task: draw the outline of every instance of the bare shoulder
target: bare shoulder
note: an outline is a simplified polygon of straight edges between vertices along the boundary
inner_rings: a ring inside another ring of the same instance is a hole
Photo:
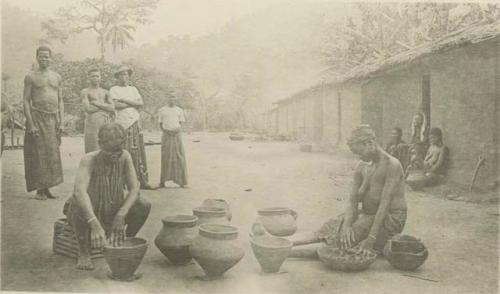
[[[82,97],[83,96],[86,95],[88,91],[88,88],[83,88],[85,89],[82,89],[80,93]]]
[[[81,158],[80,163],[80,167],[87,167],[93,164],[93,160],[99,152],[100,151],[94,151],[86,154]]]
[[[62,78],[60,74],[53,70],[50,70],[49,68],[48,73],[51,75],[55,77],[60,81],[62,81]]]
[[[31,71],[29,72],[25,75],[24,82],[25,84],[29,84],[33,81],[33,77],[34,73],[35,72]]]
[[[391,156],[388,156],[387,159],[387,173],[398,174],[404,175],[403,174],[403,169],[401,164],[399,160]]]

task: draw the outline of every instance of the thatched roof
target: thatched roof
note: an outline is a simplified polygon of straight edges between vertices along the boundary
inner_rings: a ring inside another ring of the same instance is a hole
[[[339,84],[367,79],[400,65],[408,65],[423,57],[442,52],[468,44],[474,44],[486,41],[494,38],[500,36],[500,21],[489,24],[484,24],[472,26],[459,30],[445,36],[438,40],[401,53],[376,63],[369,64],[356,67],[351,70],[346,74],[328,83],[329,84]],[[274,102],[278,104],[291,100],[303,97],[305,93],[316,90],[324,86],[320,84],[303,90],[288,97]]]

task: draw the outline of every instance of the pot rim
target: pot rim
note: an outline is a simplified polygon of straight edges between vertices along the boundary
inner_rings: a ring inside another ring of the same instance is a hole
[[[198,220],[198,217],[194,215],[177,214],[179,215],[175,215],[167,216],[163,218],[162,219],[163,224],[168,225],[190,225],[194,226]]]
[[[269,245],[263,244],[258,242],[259,237],[250,239],[251,244],[252,244],[261,248],[279,249],[284,248],[289,248],[293,247],[293,243],[289,240],[285,238],[279,237],[277,237],[271,236],[275,239],[283,240],[287,242],[287,244],[277,245]]]
[[[290,208],[286,207],[280,207],[276,206],[278,207],[274,207],[262,208],[258,209],[258,214],[263,215],[275,215],[280,214],[278,215],[285,214],[290,214],[291,210]]]
[[[203,224],[199,226],[199,234],[205,237],[216,239],[228,240],[235,239],[238,237],[238,228],[228,225],[215,224],[207,223],[208,224]],[[219,231],[217,229],[221,229],[225,231]]]
[[[226,211],[224,208],[209,206],[200,206],[192,209],[194,215],[205,216],[207,215],[212,216],[217,216],[221,217],[226,216]]]
[[[125,246],[116,247],[109,245],[110,244],[104,246],[104,249],[107,250],[120,250],[135,249],[148,246],[147,240],[137,237],[128,237],[124,239],[126,240],[124,241],[131,240],[136,240],[140,241],[140,243],[136,245],[123,247]]]

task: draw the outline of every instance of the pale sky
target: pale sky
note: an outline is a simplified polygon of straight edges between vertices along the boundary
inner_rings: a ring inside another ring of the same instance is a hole
[[[266,8],[267,6],[282,3],[313,2],[320,2],[323,0],[160,0],[157,10],[151,17],[153,23],[148,25],[139,27],[135,35],[137,45],[144,43],[153,43],[160,39],[168,37],[168,35],[190,35],[194,37],[200,36],[218,30],[224,26],[227,22]],[[28,9],[47,17],[52,15],[57,8],[72,3],[77,3],[79,0],[2,0],[2,1],[21,8]]]

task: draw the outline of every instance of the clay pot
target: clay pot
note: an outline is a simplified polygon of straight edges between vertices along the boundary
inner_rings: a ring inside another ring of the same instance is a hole
[[[189,252],[189,247],[197,234],[197,223],[198,219],[196,216],[186,215],[177,215],[173,216],[169,216],[162,219],[163,227],[155,239],[155,244],[167,259],[174,265],[180,265],[187,264],[192,258]]]
[[[384,256],[389,262],[394,267],[401,270],[413,271],[422,265],[428,257],[428,251],[424,244],[418,239],[414,237],[406,235],[396,235],[387,242],[383,251]]]
[[[225,209],[220,207],[201,206],[203,207],[198,207],[193,209],[193,215],[198,216],[198,225],[213,223],[218,224],[229,225],[229,219]]]
[[[271,208],[258,209],[258,215],[257,222],[263,223],[262,224],[267,231],[267,232],[273,235],[281,237],[293,235],[297,230],[296,220],[298,215],[294,210],[288,208],[282,207],[273,207]]]
[[[254,254],[264,273],[274,273],[278,272],[281,266],[288,256],[292,248],[292,242],[286,239],[278,237],[270,236],[259,236],[251,240],[251,246]]]
[[[244,257],[244,252],[237,241],[238,233],[238,229],[232,226],[216,224],[204,224],[199,226],[199,233],[190,247],[190,252],[194,259],[201,267],[204,271],[208,279],[214,279],[220,277],[228,270],[237,264]]]
[[[222,208],[225,210],[228,221],[231,221],[232,217],[232,214],[230,210],[230,207],[226,200],[222,199],[205,199],[203,202],[202,207],[209,207]]]
[[[119,247],[113,247],[109,245],[105,246],[103,252],[104,257],[111,271],[110,278],[125,281],[136,280],[139,276],[134,274],[141,262],[146,252],[148,246],[147,241],[141,238],[131,237],[125,239],[124,243]]]

